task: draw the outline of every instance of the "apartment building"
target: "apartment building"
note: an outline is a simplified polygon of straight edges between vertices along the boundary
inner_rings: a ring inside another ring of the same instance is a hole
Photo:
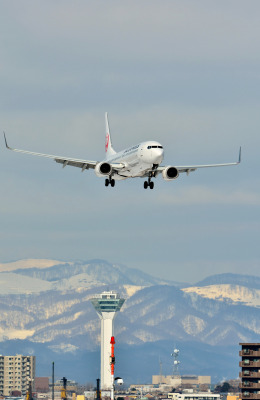
[[[238,365],[241,367],[241,371],[239,375],[241,379],[240,388],[241,392],[239,397],[243,400],[260,400],[260,343],[239,343],[243,347],[239,353],[241,360]]]
[[[16,390],[20,391],[24,396],[29,388],[29,383],[30,379],[34,388],[35,370],[35,356],[29,356],[17,355],[15,356],[0,356],[0,395],[6,396],[10,395],[12,391]]]

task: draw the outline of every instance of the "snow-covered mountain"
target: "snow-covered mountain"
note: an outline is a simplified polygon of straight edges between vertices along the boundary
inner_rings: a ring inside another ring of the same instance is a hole
[[[59,264],[67,264],[64,262],[55,260],[43,259],[25,259],[21,260],[20,260],[4,263],[0,263],[0,272],[8,272],[19,269],[19,268],[26,269],[36,268],[38,269],[45,268],[49,268]]]
[[[260,308],[260,289],[256,289],[243,286],[227,284],[221,284],[219,285],[213,285],[198,287],[190,287],[183,290],[187,293],[195,293],[202,297],[216,300],[221,301],[229,301],[235,304],[243,304],[249,306]]]
[[[260,289],[260,277],[253,276],[249,275],[242,275],[230,273],[224,273],[222,274],[212,275],[197,283],[195,286],[200,287],[204,286],[219,285],[225,284],[236,285],[250,288],[250,289],[254,288],[255,289]]]
[[[112,264],[104,260],[95,260],[71,262],[63,262],[52,260],[31,260],[20,260],[15,262],[0,264],[0,280],[2,274],[11,272],[18,275],[17,278],[20,284],[20,292],[24,290],[28,294],[28,285],[25,280],[20,277],[22,276],[29,277],[36,280],[34,285],[32,280],[29,281],[32,287],[32,293],[35,289],[32,286],[37,287],[39,292],[52,289],[55,290],[74,289],[78,287],[88,287],[103,284],[111,285],[111,284],[147,286],[159,284],[168,284],[183,287],[185,284],[177,282],[166,281],[152,276],[136,269],[129,268],[125,266],[116,264]],[[51,286],[46,285],[46,282],[53,282]],[[1,290],[1,281],[0,288]]]
[[[57,358],[65,360],[65,356],[76,360],[82,352],[92,353],[99,350],[100,330],[100,321],[89,299],[95,294],[107,290],[116,290],[127,299],[115,322],[115,332],[117,345],[121,350],[121,357],[124,351],[131,356],[138,348],[142,353],[153,345],[153,357],[157,354],[157,362],[149,358],[149,354],[143,354],[139,361],[146,360],[150,363],[155,363],[153,373],[158,374],[158,358],[168,360],[168,370],[164,373],[171,373],[170,367],[172,346],[176,343],[182,350],[184,361],[187,356],[186,352],[189,345],[190,358],[194,359],[192,369],[188,360],[181,364],[182,372],[199,374],[212,367],[212,362],[221,354],[226,366],[230,365],[231,354],[227,352],[227,346],[237,349],[233,359],[237,357],[238,343],[242,341],[259,341],[260,325],[259,313],[260,297],[256,278],[226,274],[209,278],[203,283],[185,287],[180,283],[163,281],[133,269],[118,265],[114,265],[102,260],[93,260],[86,262],[62,262],[50,260],[22,260],[18,262],[0,264],[0,330],[0,340],[5,348],[19,340],[19,351],[23,352],[29,347],[32,352],[36,353],[38,359],[46,359],[41,349]],[[236,361],[230,371],[230,378],[238,375],[238,365]],[[196,362],[197,348],[206,356],[202,363],[202,354]],[[152,369],[143,365],[143,374]],[[216,377],[224,371],[222,362],[222,372],[215,370]],[[130,376],[135,379],[135,369]],[[75,360],[75,374],[77,369]]]

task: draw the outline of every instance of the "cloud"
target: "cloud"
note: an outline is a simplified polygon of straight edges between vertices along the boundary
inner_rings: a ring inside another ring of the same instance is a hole
[[[196,60],[200,61],[212,60],[216,61],[220,59],[227,61],[235,57],[241,60],[240,53],[246,54],[247,58],[251,56],[254,60],[258,57],[255,51],[255,39],[259,33],[259,26],[257,17],[260,7],[257,1],[252,0],[250,8],[242,1],[233,0],[228,3],[221,1],[213,6],[206,1],[194,4],[191,0],[166,1],[162,3],[157,0],[140,2],[136,0],[132,1],[127,1],[123,4],[119,1],[104,2],[100,3],[79,1],[71,2],[66,0],[62,2],[44,1],[24,1],[22,6],[11,0],[3,7],[3,13],[14,18],[14,30],[18,29],[23,30],[24,37],[29,37],[29,42],[25,49],[32,44],[38,43],[40,51],[45,51],[44,44],[48,45],[48,51],[56,47],[65,51],[69,48],[73,57],[90,56],[90,63],[95,59],[104,57],[108,63],[112,62],[111,49],[116,61],[124,59],[131,63],[144,60],[146,58],[156,64],[165,56],[169,60]],[[22,40],[6,30],[4,35],[11,40]],[[84,45],[86,51],[82,51]]]
[[[198,186],[191,186],[182,188],[177,192],[179,193],[169,192],[160,195],[159,198],[162,203],[170,205],[207,205],[211,206],[218,205],[226,205],[255,206],[260,206],[260,194],[255,192],[232,189],[227,190],[226,188],[222,187],[215,189],[211,187],[202,186],[196,185]]]

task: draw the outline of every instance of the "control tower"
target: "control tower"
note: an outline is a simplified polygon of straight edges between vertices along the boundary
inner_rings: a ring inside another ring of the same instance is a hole
[[[114,336],[113,321],[117,312],[120,311],[125,299],[121,298],[119,294],[112,291],[108,291],[94,296],[90,301],[91,301],[101,320],[101,390],[110,390],[112,385],[111,378],[111,369],[110,362],[111,344],[110,346],[111,337]]]

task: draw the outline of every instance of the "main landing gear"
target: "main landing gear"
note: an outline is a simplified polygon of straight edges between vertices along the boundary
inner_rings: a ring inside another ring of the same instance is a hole
[[[149,185],[150,189],[152,189],[154,188],[154,182],[152,182],[150,176],[148,180],[149,181],[144,181],[144,189],[147,189]]]
[[[109,186],[110,183],[111,187],[114,187],[115,185],[115,180],[110,178],[108,179],[107,177],[105,180],[105,186]]]

